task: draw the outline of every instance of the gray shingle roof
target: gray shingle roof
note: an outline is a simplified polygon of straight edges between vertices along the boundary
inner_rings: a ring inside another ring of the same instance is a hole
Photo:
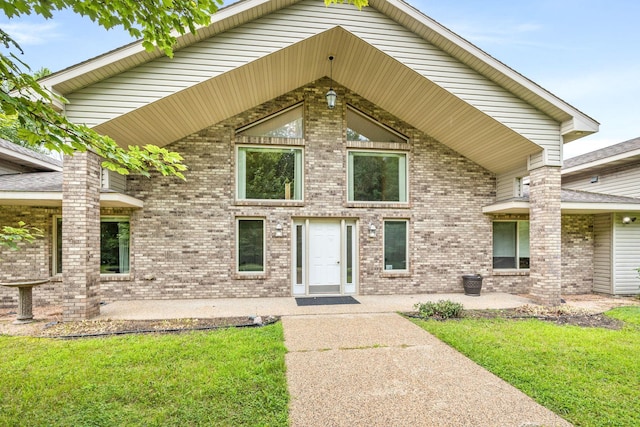
[[[62,192],[63,172],[32,172],[26,173],[0,176],[0,191],[33,192]]]
[[[640,199],[636,198],[589,192],[577,190],[561,189],[561,202],[578,203],[613,203],[636,204],[640,204]]]
[[[44,154],[35,151],[15,144],[9,141],[0,138],[0,147],[14,152],[22,155],[30,157],[41,162],[45,162],[57,167],[62,167],[62,162]]]
[[[640,137],[630,140],[578,156],[565,160],[563,167],[566,169],[588,163],[632,151],[640,149]]]

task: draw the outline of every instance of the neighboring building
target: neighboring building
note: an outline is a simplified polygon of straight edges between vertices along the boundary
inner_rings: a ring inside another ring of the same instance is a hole
[[[28,187],[0,183],[0,224],[24,220],[45,230],[45,238],[21,252],[3,252],[2,278],[52,277],[52,285],[34,289],[35,301],[63,303],[65,320],[91,317],[99,312],[99,302],[120,299],[147,299],[460,292],[462,274],[482,273],[486,290],[531,294],[546,304],[559,304],[561,293],[589,292],[593,287],[594,213],[639,206],[637,199],[593,200],[580,191],[561,192],[562,145],[598,131],[598,123],[402,1],[373,1],[361,11],[346,5],[326,7],[321,0],[285,1],[244,0],[217,12],[210,26],[180,38],[173,60],[143,49],[137,42],[44,78],[43,83],[70,101],[62,108],[69,119],[111,136],[122,146],[152,143],[182,153],[189,168],[185,181],[175,178],[131,176],[125,178],[101,173],[100,160],[90,152],[65,158],[63,177],[54,191],[48,193],[35,174]],[[335,108],[329,109],[325,95],[331,88],[338,94]],[[6,305],[14,300],[12,292],[0,290]]]
[[[568,190],[595,193],[599,193],[601,197],[617,198],[621,204],[620,209],[598,213],[594,217],[594,255],[593,262],[594,276],[593,291],[609,294],[623,295],[640,294],[640,282],[638,268],[640,268],[640,206],[629,206],[628,202],[637,204],[640,199],[640,138],[631,140],[566,160],[562,173],[562,186]]]

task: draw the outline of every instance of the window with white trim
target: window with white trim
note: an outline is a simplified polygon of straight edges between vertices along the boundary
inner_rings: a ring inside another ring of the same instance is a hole
[[[408,270],[408,220],[384,220],[384,271],[404,271]]]
[[[348,156],[348,202],[407,202],[407,161],[405,153],[349,151]]]
[[[100,274],[128,274],[130,271],[130,221],[128,217],[112,217],[107,216],[101,217],[100,230]],[[54,239],[53,274],[61,274],[63,270],[62,261],[62,217],[54,217]]]
[[[237,151],[237,200],[303,200],[303,152],[301,148],[279,147],[238,146]]]
[[[264,219],[256,218],[243,218],[237,220],[237,244],[236,248],[237,270],[238,273],[264,273],[265,269],[265,223]]]
[[[529,221],[524,220],[522,221],[495,221],[493,224],[493,269],[529,269],[530,257]]]
[[[379,142],[402,143],[406,143],[409,139],[398,132],[383,124],[376,121],[370,117],[350,106],[348,106],[346,114],[347,128],[347,141],[368,141]]]

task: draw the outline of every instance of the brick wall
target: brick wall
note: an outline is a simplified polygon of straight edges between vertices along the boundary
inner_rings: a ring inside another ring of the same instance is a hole
[[[190,168],[185,182],[177,179],[132,177],[128,180],[129,194],[143,200],[146,206],[132,217],[132,251],[135,255],[135,267],[132,271],[132,281],[125,283],[102,283],[105,298],[186,298],[291,296],[291,239],[289,226],[292,218],[321,217],[356,219],[360,221],[359,252],[360,273],[359,294],[378,294],[462,291],[460,275],[470,273],[489,273],[491,265],[491,219],[481,213],[481,208],[495,200],[495,177],[491,173],[344,88],[336,87],[339,97],[336,109],[328,111],[324,95],[328,87],[328,80],[322,80],[317,83],[301,88],[172,144],[169,148],[181,152]],[[305,201],[284,206],[267,206],[258,203],[234,202],[235,166],[234,130],[301,101],[305,107]],[[346,172],[347,148],[345,123],[346,103],[411,138],[407,151],[410,175],[409,204],[380,205],[350,204],[346,202]],[[266,221],[267,256],[266,273],[258,278],[243,278],[235,273],[235,220],[240,217],[261,217]],[[382,272],[382,237],[383,219],[401,218],[410,220],[410,270],[408,274]],[[283,238],[273,238],[276,223],[285,224]],[[377,238],[368,238],[368,223],[374,224],[379,231]]]
[[[0,227],[6,225],[16,227],[20,220],[29,225],[43,230],[44,238],[39,238],[31,244],[19,243],[19,250],[13,251],[0,246],[0,281],[17,281],[48,278],[50,274],[50,268],[52,249],[52,216],[60,214],[60,208],[46,208],[19,206],[0,206]],[[38,306],[61,301],[61,287],[53,282],[42,285],[33,288],[33,303]],[[0,307],[16,307],[18,300],[18,289],[0,286]]]
[[[561,258],[561,235],[562,231],[561,218],[560,184],[561,180],[560,168],[545,166],[530,171],[530,233],[532,237],[530,243],[530,265],[531,293],[539,302],[550,305],[559,305],[560,301],[562,277]]]
[[[562,215],[562,294],[575,294],[588,293],[592,291],[593,284],[594,234],[593,229],[594,215]]]

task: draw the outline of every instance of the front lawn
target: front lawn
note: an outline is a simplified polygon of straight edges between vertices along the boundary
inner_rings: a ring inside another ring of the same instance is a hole
[[[640,330],[631,324],[620,330],[571,326],[561,326],[538,320],[468,319],[441,321],[414,320],[419,325],[473,360],[521,390],[543,405],[578,426],[640,426]],[[634,314],[625,309],[623,314],[613,312],[616,317],[632,322],[640,320],[640,311]]]
[[[261,328],[229,329],[210,332],[196,332],[173,335],[133,335],[109,338],[66,341],[51,339],[0,336],[0,426],[105,426],[126,425],[163,426],[167,425],[196,426],[200,425],[233,426],[287,426],[288,393],[286,383],[282,327],[279,323]]]

